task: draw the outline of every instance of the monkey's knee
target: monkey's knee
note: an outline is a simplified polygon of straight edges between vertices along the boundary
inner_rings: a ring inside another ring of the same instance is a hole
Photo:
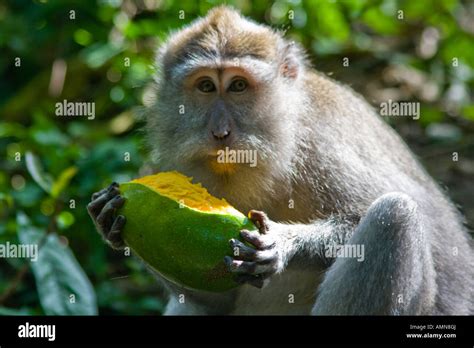
[[[397,296],[397,301],[408,306],[413,310],[418,311],[416,303],[420,303],[421,300],[430,302],[433,298],[434,280],[434,267],[432,261],[431,249],[425,222],[426,216],[423,215],[414,199],[405,193],[393,192],[384,195],[377,199],[369,208],[366,215],[354,233],[351,243],[361,243],[365,246],[367,265],[379,270],[378,276],[385,280],[387,284]],[[401,308],[393,312],[404,312]],[[393,306],[400,308],[404,306]]]
[[[423,217],[418,208],[418,204],[409,196],[403,193],[394,192],[383,195],[373,202],[360,222],[355,231],[349,243],[356,244],[360,244],[366,246],[366,256],[379,259],[388,258],[399,267],[400,263],[407,262],[403,255],[421,252],[427,245],[425,238],[425,232],[423,226]]]
[[[418,211],[418,205],[409,195],[398,192],[391,192],[383,195],[372,203],[361,223],[362,227],[357,229],[362,231],[366,234],[370,233],[375,235],[379,238],[397,239],[404,238],[410,238],[413,234],[407,234],[408,231],[416,233],[421,233],[421,217]]]
[[[328,271],[320,288],[318,298],[313,313],[318,314],[418,314],[428,312],[434,300],[434,273],[429,242],[425,235],[423,217],[416,202],[404,193],[389,193],[378,198],[369,208],[357,227],[347,246],[356,246],[364,253],[362,258],[338,258]]]

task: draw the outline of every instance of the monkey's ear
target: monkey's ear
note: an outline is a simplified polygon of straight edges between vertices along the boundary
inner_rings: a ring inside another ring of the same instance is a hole
[[[283,76],[290,79],[296,79],[303,64],[303,60],[300,48],[293,42],[289,42],[284,48],[279,70],[282,75]]]

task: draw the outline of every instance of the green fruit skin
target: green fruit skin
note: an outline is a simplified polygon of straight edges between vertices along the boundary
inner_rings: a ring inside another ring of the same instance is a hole
[[[254,224],[242,214],[217,214],[201,212],[182,206],[176,201],[161,195],[145,186],[137,183],[126,183],[120,185],[120,190],[126,201],[119,213],[124,215],[127,219],[122,235],[124,240],[134,253],[166,279],[186,288],[216,292],[227,291],[240,285],[233,280],[233,275],[227,270],[223,261],[225,255],[232,256],[232,250],[229,244],[231,238],[242,240],[238,232],[243,229],[256,230]]]

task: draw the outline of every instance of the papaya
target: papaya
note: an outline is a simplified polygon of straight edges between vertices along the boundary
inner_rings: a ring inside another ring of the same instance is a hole
[[[232,251],[228,243],[231,238],[242,240],[239,233],[240,229],[256,230],[254,224],[243,214],[234,208],[226,201],[213,196],[200,184],[191,183],[193,179],[173,170],[151,175],[120,184],[120,191],[126,202],[119,212],[127,218],[122,237],[134,254],[140,258],[150,267],[166,279],[185,288],[216,292],[226,291],[238,286],[232,275],[226,268],[223,260],[226,255],[232,256]]]

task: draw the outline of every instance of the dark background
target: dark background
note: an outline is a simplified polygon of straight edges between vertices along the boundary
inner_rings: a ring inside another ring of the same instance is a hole
[[[217,1],[128,0],[90,1],[0,1],[0,194],[0,243],[25,243],[41,240],[42,257],[33,266],[23,259],[0,259],[0,314],[156,314],[161,312],[165,302],[160,288],[138,261],[107,248],[94,229],[85,209],[91,194],[113,181],[124,182],[136,177],[146,158],[146,152],[139,129],[143,125],[135,115],[135,107],[149,103],[153,98],[152,84],[154,50],[172,29],[180,28],[221,2]],[[470,228],[474,223],[474,106],[472,88],[474,81],[474,2],[453,0],[395,1],[322,0],[316,1],[262,1],[237,0],[228,1],[248,16],[281,30],[305,46],[315,67],[336,79],[350,85],[378,109],[382,101],[416,101],[421,103],[421,118],[416,121],[408,117],[391,117],[386,120],[401,134],[429,171],[441,184],[466,217]],[[64,101],[95,102],[95,120],[88,120],[84,117],[56,117],[54,103]],[[349,67],[343,66],[343,58],[349,58]],[[458,153],[458,161],[453,161],[453,152]],[[130,153],[130,161],[123,160],[126,153]],[[72,304],[70,294],[76,295]]]

